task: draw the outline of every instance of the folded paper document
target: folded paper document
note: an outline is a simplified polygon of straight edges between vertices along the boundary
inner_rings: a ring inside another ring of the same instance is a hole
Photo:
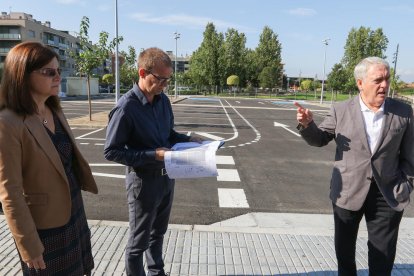
[[[173,179],[187,178],[213,177],[218,175],[216,163],[216,151],[225,143],[222,141],[204,141],[201,143],[192,142],[182,143],[178,143],[173,146],[171,151],[166,152],[164,159],[166,169],[169,177]]]

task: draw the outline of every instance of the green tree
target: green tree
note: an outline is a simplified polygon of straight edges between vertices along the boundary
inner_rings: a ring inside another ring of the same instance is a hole
[[[280,73],[277,67],[275,66],[268,66],[264,68],[263,68],[262,72],[259,74],[259,78],[260,86],[264,88],[275,88],[278,83],[279,83],[280,79]]]
[[[345,50],[344,55],[342,59],[342,64],[346,71],[347,75],[347,81],[345,85],[345,90],[352,91],[357,89],[355,81],[353,77],[353,72],[356,65],[363,59],[370,56],[376,56],[382,58],[386,58],[385,53],[388,43],[388,39],[383,32],[382,27],[375,30],[372,30],[369,28],[361,26],[360,29],[352,28],[348,35],[346,43],[344,48]]]
[[[190,61],[190,74],[192,78],[197,85],[203,85],[216,86],[224,83],[221,76],[223,76],[223,67],[219,63],[220,56],[222,51],[223,41],[223,34],[217,32],[213,23],[208,23],[205,30],[203,34],[204,38],[199,48],[194,52]]]
[[[238,76],[236,75],[232,75],[228,77],[226,83],[228,84],[226,85],[233,86],[238,86],[240,82],[240,80]]]
[[[257,64],[255,51],[251,49],[247,49],[246,52],[246,65],[245,69],[246,73],[246,81],[248,86],[250,87],[255,86],[255,87],[259,86],[259,82],[258,75],[259,70]]]
[[[338,63],[333,66],[333,67],[331,71],[328,75],[327,77],[327,81],[329,85],[330,88],[336,91],[344,91],[346,87],[346,83],[348,82],[348,76],[346,71],[342,64]]]
[[[226,31],[225,38],[223,45],[223,51],[219,58],[219,63],[223,68],[224,76],[236,75],[240,78],[240,83],[245,83],[246,77],[246,48],[245,46],[246,42],[246,38],[244,34],[237,31],[237,30],[231,28]]]
[[[107,90],[108,88],[108,92],[109,94],[110,90],[109,84],[113,84],[115,80],[113,74],[106,74],[102,76],[102,82],[108,85]]]
[[[400,80],[400,76],[394,74],[394,68],[391,68],[390,73],[390,95],[394,96],[394,94],[401,90],[405,85],[405,83],[404,82]]]
[[[81,21],[80,27],[80,31],[79,35],[81,48],[79,54],[73,53],[71,54],[75,60],[76,67],[78,72],[80,76],[86,76],[87,80],[87,91],[89,106],[89,119],[92,120],[92,112],[90,92],[90,77],[94,69],[99,67],[103,65],[104,61],[110,56],[111,52],[114,48],[116,43],[116,39],[111,40],[113,41],[108,42],[109,34],[104,31],[100,32],[99,37],[98,43],[94,44],[90,43],[89,34],[89,26],[90,22],[88,17],[84,16]],[[118,40],[118,43],[123,40],[121,36]]]
[[[300,87],[301,89],[306,91],[313,90],[313,81],[311,80],[303,80],[300,85]]]
[[[138,81],[137,60],[137,54],[135,48],[131,46],[128,46],[128,52],[122,51],[121,50],[121,55],[123,56],[125,60],[121,67],[120,68],[120,82],[125,86],[129,86]]]
[[[272,68],[269,72],[269,69],[266,69],[265,75],[271,71],[273,75],[280,76],[274,80],[277,80],[272,87],[277,85],[281,85],[281,78],[280,78],[283,68],[281,61],[281,44],[278,40],[278,37],[269,26],[265,26],[260,36],[259,43],[255,51],[255,58],[257,73],[263,74],[261,73],[267,66]],[[260,83],[262,82],[260,79]]]

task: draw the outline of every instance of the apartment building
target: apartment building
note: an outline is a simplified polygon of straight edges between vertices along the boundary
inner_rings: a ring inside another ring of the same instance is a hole
[[[177,73],[181,73],[185,72],[189,70],[189,66],[190,56],[183,56],[179,57],[178,55],[176,58],[173,52],[174,51],[166,51],[166,52],[169,56],[172,62],[173,68],[175,71],[175,63],[177,60]]]
[[[57,30],[52,28],[50,21],[41,22],[33,18],[31,14],[20,12],[1,12],[0,19],[0,67],[2,67],[6,56],[12,47],[19,43],[26,41],[35,41],[40,42],[51,47],[59,54],[60,60],[60,66],[62,70],[62,81],[64,84],[66,77],[75,75],[75,66],[74,61],[70,56],[70,50],[79,53],[80,46],[80,42],[78,38],[66,31]],[[62,88],[66,86],[63,84]]]

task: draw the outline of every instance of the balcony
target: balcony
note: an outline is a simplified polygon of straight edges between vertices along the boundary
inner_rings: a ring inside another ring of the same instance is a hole
[[[21,35],[19,34],[1,33],[0,33],[0,40],[21,40]]]
[[[11,49],[12,48],[0,48],[0,54],[7,54]]]

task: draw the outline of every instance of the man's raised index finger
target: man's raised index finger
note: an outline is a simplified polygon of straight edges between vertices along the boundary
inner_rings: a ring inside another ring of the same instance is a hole
[[[296,107],[304,109],[298,102],[294,102],[294,104]]]

